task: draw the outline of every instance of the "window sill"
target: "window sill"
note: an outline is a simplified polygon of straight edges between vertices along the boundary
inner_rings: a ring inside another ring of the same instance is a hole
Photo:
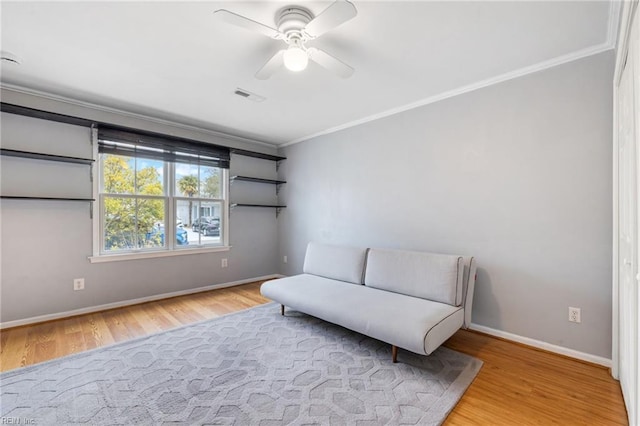
[[[188,255],[204,254],[205,253],[229,251],[232,246],[217,246],[212,247],[189,249],[170,250],[165,251],[143,252],[91,256],[88,258],[91,263],[100,263],[121,261],[168,257]]]

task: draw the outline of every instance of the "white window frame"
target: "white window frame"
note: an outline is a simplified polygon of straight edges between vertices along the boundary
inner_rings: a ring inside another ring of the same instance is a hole
[[[107,196],[101,193],[102,171],[100,156],[98,151],[97,128],[92,128],[93,157],[95,161],[92,166],[93,196],[94,200],[92,205],[93,225],[93,256],[88,257],[91,263],[96,263],[131,260],[150,258],[167,257],[225,251],[230,250],[229,241],[229,173],[228,169],[221,168],[221,199],[194,197],[190,201],[220,202],[222,207],[221,218],[221,239],[219,244],[202,244],[180,247],[176,245],[174,232],[165,232],[165,247],[154,249],[138,249],[111,253],[103,251],[103,232],[104,204],[102,200]],[[165,194],[161,196],[151,196],[132,194],[118,194],[118,197],[129,198],[160,198],[165,200],[165,230],[173,228],[167,224],[176,224],[177,200],[189,200],[189,197],[177,196],[174,189],[175,185],[175,163],[165,162],[163,180]]]

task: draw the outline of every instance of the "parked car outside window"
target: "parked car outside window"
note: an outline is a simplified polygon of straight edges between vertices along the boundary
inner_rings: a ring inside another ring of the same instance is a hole
[[[204,224],[200,226],[200,231],[203,236],[219,236],[220,234],[220,226],[219,222],[215,221],[212,221],[212,222]]]
[[[159,238],[161,247],[165,245],[165,234],[163,225],[155,225],[150,233],[147,234],[147,240],[151,240],[155,238]],[[177,245],[188,245],[188,234],[186,230],[179,224],[176,228],[176,241]]]
[[[219,229],[220,222],[220,218],[216,217],[205,216],[197,218],[193,221],[192,228],[193,232],[201,232],[201,229],[206,228],[214,229],[214,224]],[[218,233],[219,236],[219,230]]]

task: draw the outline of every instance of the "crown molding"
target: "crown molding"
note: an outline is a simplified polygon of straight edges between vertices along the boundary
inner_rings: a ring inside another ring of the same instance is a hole
[[[26,95],[34,96],[45,99],[91,110],[119,115],[126,118],[130,118],[171,127],[182,130],[194,131],[212,136],[224,138],[229,140],[267,147],[272,149],[278,147],[276,144],[254,139],[247,138],[205,128],[189,125],[174,121],[162,119],[155,117],[131,112],[115,108],[109,107],[49,93],[2,82],[0,85],[0,89]]]
[[[281,148],[296,144],[310,139],[329,134],[407,111],[470,92],[520,77],[591,56],[613,49],[608,40],[606,42],[535,64],[467,85],[429,97],[423,99],[415,102],[391,109],[356,120],[352,121],[278,145]]]

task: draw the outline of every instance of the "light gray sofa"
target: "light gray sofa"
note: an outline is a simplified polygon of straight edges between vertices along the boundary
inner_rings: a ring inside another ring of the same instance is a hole
[[[473,257],[383,249],[347,247],[310,243],[307,248],[303,270],[303,274],[265,282],[261,287],[261,294],[281,304],[281,312],[284,316],[285,306],[391,344],[393,363],[397,360],[397,347],[421,354],[428,355],[461,328],[468,328],[471,322],[471,311],[476,272],[476,265]]]

